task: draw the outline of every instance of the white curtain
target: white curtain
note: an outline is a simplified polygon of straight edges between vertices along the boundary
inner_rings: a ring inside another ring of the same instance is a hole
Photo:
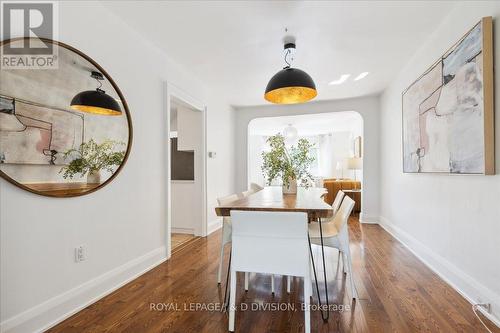
[[[352,172],[346,168],[346,160],[353,155],[353,134],[349,131],[343,131],[326,134],[310,136],[299,136],[309,140],[314,146],[310,153],[316,160],[311,167],[310,171],[315,178],[353,178]],[[267,136],[255,135],[250,135],[248,139],[249,145],[248,157],[249,164],[248,166],[249,182],[254,182],[260,185],[265,185],[266,181],[263,176],[261,171],[262,161],[261,155],[263,151],[270,151],[269,145],[266,142]],[[272,185],[280,185],[282,180],[276,179]],[[287,145],[292,144],[296,144],[298,137],[292,142],[287,142]],[[338,163],[341,165],[341,171],[336,168]]]
[[[350,174],[348,170],[346,170],[346,162],[347,158],[352,156],[352,133],[349,131],[343,131],[341,132],[335,132],[318,136],[319,148],[318,160],[319,164],[319,176],[326,178],[348,178]],[[337,165],[340,165],[340,170],[337,170]]]

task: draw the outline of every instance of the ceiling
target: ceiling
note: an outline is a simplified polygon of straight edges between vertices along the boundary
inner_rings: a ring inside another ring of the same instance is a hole
[[[172,60],[184,66],[206,85],[224,93],[230,104],[238,106],[268,104],[263,98],[265,87],[270,78],[283,67],[283,39],[286,27],[291,35],[296,37],[297,51],[293,65],[308,72],[314,78],[318,91],[318,100],[347,98],[380,93],[454,6],[454,2],[446,1],[267,1],[103,1],[105,5],[141,34],[165,51]],[[339,85],[328,85],[329,82],[339,79],[344,74],[352,74],[347,81]],[[358,81],[351,80],[362,72],[371,72],[366,78]]]
[[[289,124],[296,128],[299,136],[310,136],[324,134],[329,134],[335,132],[349,131],[357,134],[361,134],[363,127],[363,121],[361,115],[354,111],[346,111],[342,112],[320,113],[316,114],[257,118],[251,121],[248,126],[248,131],[249,135],[256,135],[271,136],[283,131]]]

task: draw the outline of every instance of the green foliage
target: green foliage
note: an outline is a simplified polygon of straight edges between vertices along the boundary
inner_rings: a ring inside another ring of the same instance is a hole
[[[126,143],[107,140],[99,144],[92,139],[85,143],[82,143],[78,149],[70,149],[64,153],[64,158],[75,157],[69,164],[68,166],[64,166],[59,172],[59,173],[63,172],[63,177],[72,179],[75,174],[80,174],[82,177],[89,173],[102,170],[112,172],[114,166],[118,166],[122,163],[125,156],[126,151],[116,151],[116,147],[125,145]]]
[[[309,156],[309,152],[313,145],[306,139],[299,139],[297,146],[292,146],[288,150],[285,144],[285,139],[281,134],[277,134],[268,138],[267,143],[271,146],[271,151],[262,153],[263,160],[262,171],[267,180],[269,186],[274,179],[280,177],[285,185],[289,185],[289,180],[296,180],[307,186],[312,177],[308,170],[309,167],[315,158]]]

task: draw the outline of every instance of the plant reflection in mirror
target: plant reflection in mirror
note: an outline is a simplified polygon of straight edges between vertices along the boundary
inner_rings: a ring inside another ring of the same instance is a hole
[[[64,158],[72,158],[70,164],[61,168],[59,173],[63,172],[63,178],[68,178],[72,179],[76,174],[80,174],[81,177],[96,172],[103,170],[110,172],[114,172],[114,166],[118,166],[123,162],[126,152],[125,150],[117,151],[117,147],[125,146],[125,142],[118,142],[111,140],[106,140],[101,143],[96,143],[92,138],[88,142],[82,143],[78,149],[70,149],[64,153]]]

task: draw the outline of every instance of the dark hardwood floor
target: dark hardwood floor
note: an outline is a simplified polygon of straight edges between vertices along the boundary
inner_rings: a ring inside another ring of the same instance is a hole
[[[337,251],[332,249],[326,249],[328,264],[327,270],[331,303],[344,307],[344,312],[332,308],[329,321],[324,324],[319,311],[312,311],[311,316],[312,332],[487,332],[475,317],[468,302],[423,264],[402,245],[377,225],[360,225],[355,217],[349,222],[355,281],[359,295],[358,302],[351,302],[348,285],[341,268],[337,270]],[[190,245],[175,253],[169,261],[157,267],[49,330],[49,332],[128,332],[132,333],[153,332],[205,332],[209,333],[227,332],[228,322],[227,314],[217,308],[223,300],[224,287],[217,287],[216,277],[221,233],[219,231]],[[252,274],[250,282],[250,289],[247,294],[243,291],[242,276],[239,276],[237,302],[241,307],[248,306],[247,311],[238,311],[236,318],[236,332],[303,332],[303,313],[300,309],[303,284],[298,278],[293,281],[291,295],[286,293],[286,279],[276,276],[276,295],[271,295],[270,276]],[[500,332],[494,325],[488,322],[491,332]],[[319,259],[319,248],[315,247],[315,257]],[[277,311],[269,311],[264,307],[277,307]],[[196,306],[203,306],[207,307],[196,311]],[[253,310],[259,303],[261,309]],[[314,302],[318,299],[315,293]]]

